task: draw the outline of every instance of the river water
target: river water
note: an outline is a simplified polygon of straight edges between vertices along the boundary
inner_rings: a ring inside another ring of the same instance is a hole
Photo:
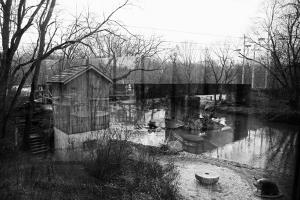
[[[111,105],[111,123],[127,127],[129,129],[137,130],[141,133],[130,138],[131,141],[147,145],[158,146],[172,140],[179,140],[182,144],[184,151],[194,154],[203,154],[210,157],[229,160],[259,168],[274,170],[287,173],[293,171],[296,137],[296,133],[299,127],[291,126],[286,124],[270,123],[264,122],[255,118],[239,115],[217,114],[214,119],[225,126],[216,130],[203,132],[186,130],[182,128],[174,129],[165,129],[165,118],[168,118],[170,114],[169,106],[160,104],[154,101],[146,106],[142,106],[134,101],[122,101]],[[201,115],[201,110],[194,109],[190,112],[186,105],[177,105],[176,112],[176,118],[181,119],[189,112],[198,113]],[[151,119],[159,127],[150,131],[148,124]]]

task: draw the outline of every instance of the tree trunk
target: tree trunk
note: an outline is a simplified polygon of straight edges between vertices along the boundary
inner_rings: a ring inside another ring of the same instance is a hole
[[[0,122],[1,130],[0,128],[1,134],[1,138],[4,138],[6,134],[6,127],[7,121],[5,115],[6,117],[6,108],[5,110],[6,104],[5,106],[6,98],[6,90],[3,83],[2,82],[1,80],[0,93],[0,98],[1,96],[0,105],[0,111],[1,115]]]
[[[45,43],[45,38],[47,31],[47,27],[51,18],[54,8],[56,1],[57,0],[51,0],[49,8],[46,7],[44,11],[45,17],[44,21],[39,23],[39,35],[40,37],[38,49],[37,60],[33,65],[35,65],[35,68],[33,76],[31,85],[31,89],[29,101],[28,111],[26,115],[26,121],[24,137],[24,145],[25,149],[28,149],[28,138],[30,129],[32,124],[32,120],[34,105],[34,100],[35,92],[37,87],[40,70],[42,59],[43,53],[44,55]]]
[[[0,129],[1,133],[1,138],[4,138],[6,135],[6,129],[8,120],[7,117],[7,113],[8,89],[9,71],[9,66],[11,66],[11,62],[7,59],[5,58],[6,54],[5,56],[4,54],[3,59],[1,59],[1,68],[4,69],[1,73],[0,81],[0,108],[1,116],[0,121],[1,125]]]

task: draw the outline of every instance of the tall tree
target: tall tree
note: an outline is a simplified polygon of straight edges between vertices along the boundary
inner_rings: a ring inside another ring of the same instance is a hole
[[[2,11],[0,20],[3,54],[1,58],[0,91],[0,95],[1,125],[0,129],[2,138],[5,137],[7,121],[25,83],[30,74],[35,70],[34,77],[38,77],[41,61],[55,52],[66,48],[71,45],[79,43],[99,32],[104,32],[108,30],[108,25],[113,15],[122,8],[127,5],[128,0],[111,12],[101,22],[93,21],[88,16],[83,19],[79,17],[75,19],[73,23],[66,29],[62,30],[63,34],[59,38],[57,32],[57,28],[54,28],[53,34],[47,37],[47,43],[45,34],[49,32],[49,28],[52,24],[51,20],[55,4],[55,0],[42,0],[38,1],[38,4],[31,5],[25,0],[14,1],[8,0],[5,2],[0,0]],[[35,21],[38,25],[39,37],[34,48],[32,55],[29,59],[13,67],[13,60],[18,49],[22,38]],[[24,74],[19,84],[17,91],[13,96],[11,101],[9,101],[8,86],[11,78],[11,74],[16,74],[17,71],[23,69],[23,67],[29,65],[31,66],[29,68]],[[33,79],[35,83],[37,82],[37,78]],[[33,87],[36,87],[33,82]]]
[[[2,47],[3,50],[0,62],[1,71],[0,72],[0,105],[1,119],[0,117],[1,125],[1,137],[4,137],[6,132],[5,128],[7,123],[7,115],[8,99],[9,83],[11,80],[11,76],[10,78],[14,57],[20,44],[21,40],[25,33],[29,30],[33,23],[36,17],[41,10],[45,0],[41,0],[37,5],[29,6],[26,4],[26,0],[22,0],[18,1],[9,0],[5,1],[1,0],[0,3],[1,5],[0,20]]]
[[[252,42],[270,55],[270,62],[268,58],[253,58],[241,53],[241,56],[258,64],[268,70],[269,74],[275,79],[282,89],[287,90],[289,95],[289,106],[294,109],[299,109],[300,81],[300,39],[299,35],[300,27],[300,0],[286,0],[282,1],[276,0],[270,0],[267,9],[266,16],[259,21],[259,31],[256,31],[252,37],[249,37]]]
[[[236,78],[237,72],[232,55],[231,56],[232,52],[230,46],[231,45],[224,44],[224,46],[220,47],[220,48],[213,51],[213,53],[207,49],[206,54],[207,63],[208,65],[210,74],[213,78],[214,81],[216,85],[216,87],[214,95],[214,98],[215,106],[217,102],[216,95],[219,94],[219,101],[221,100],[222,96],[222,84],[229,84],[233,83],[234,79]]]

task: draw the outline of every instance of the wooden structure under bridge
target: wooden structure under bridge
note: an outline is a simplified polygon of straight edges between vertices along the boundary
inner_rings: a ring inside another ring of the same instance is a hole
[[[109,128],[109,90],[111,79],[100,71],[99,69],[93,66],[84,66],[71,67],[50,78],[47,82],[50,84],[50,88],[52,95],[54,111],[54,127],[67,134],[81,133]]]

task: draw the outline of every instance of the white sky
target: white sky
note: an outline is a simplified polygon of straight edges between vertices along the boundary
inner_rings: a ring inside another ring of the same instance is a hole
[[[182,41],[192,41],[198,44],[200,47],[209,44],[217,44],[225,40],[239,39],[244,33],[248,33],[255,17],[261,9],[262,3],[266,0],[131,0],[131,4],[117,13],[114,18],[127,25],[130,31],[136,34],[149,35],[161,35],[163,40],[170,41],[173,46]],[[122,0],[58,0],[59,8],[62,9],[61,13],[69,14],[77,14],[88,9],[100,17],[104,14],[108,14],[111,10],[122,3]]]
[[[202,49],[206,47],[222,45],[226,41],[230,41],[236,44],[234,48],[240,48],[242,41],[243,34],[248,34],[255,18],[262,12],[263,4],[266,0],[130,0],[130,4],[122,9],[114,15],[113,19],[117,20],[123,24],[125,24],[132,33],[136,34],[149,36],[154,35],[161,36],[161,40],[166,41],[164,44],[168,47],[172,48],[186,41],[193,42],[196,49]],[[99,18],[99,22],[103,19],[103,15],[107,15],[118,6],[126,0],[57,0],[57,5],[56,9],[59,19],[63,21],[66,25],[70,23],[74,16],[89,11]],[[31,30],[22,40],[25,46],[31,43],[35,43],[38,35]]]

